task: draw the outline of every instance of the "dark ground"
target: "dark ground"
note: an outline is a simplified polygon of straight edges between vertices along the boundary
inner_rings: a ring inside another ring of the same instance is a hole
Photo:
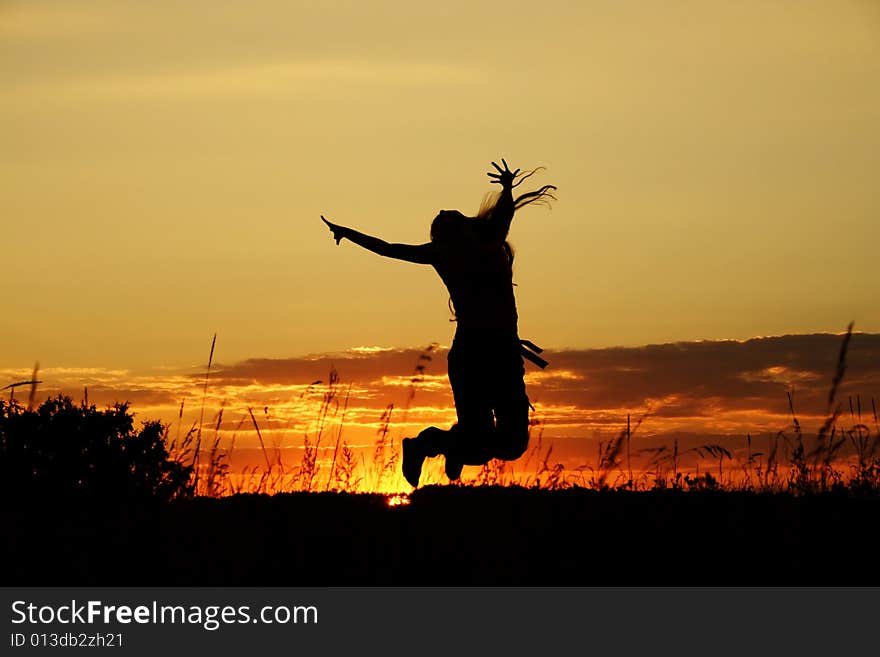
[[[0,505],[3,563],[1,585],[152,586],[516,585],[880,585],[873,539],[880,517],[880,498],[831,493],[800,497],[729,492],[598,492],[580,489],[555,491],[512,488],[430,487],[416,491],[409,506],[388,508],[385,496],[326,493],[236,496],[223,499],[197,499],[161,505],[132,507],[123,503],[94,505],[70,499],[50,504],[11,499]]]

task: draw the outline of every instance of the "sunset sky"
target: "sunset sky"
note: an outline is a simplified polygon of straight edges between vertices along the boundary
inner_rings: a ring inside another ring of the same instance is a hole
[[[453,331],[444,288],[431,268],[379,259],[347,243],[336,248],[318,215],[399,242],[427,242],[430,220],[440,208],[475,212],[489,186],[489,161],[503,157],[514,167],[547,167],[534,181],[559,185],[557,204],[521,211],[512,230],[521,335],[557,353],[594,353],[614,347],[839,332],[853,319],[858,332],[880,333],[877,275],[880,145],[880,6],[872,0],[567,2],[140,2],[121,0],[0,0],[0,210],[3,219],[0,342],[0,366],[9,381],[39,361],[48,386],[82,388],[92,376],[114,378],[118,389],[203,372],[213,333],[219,334],[215,361],[230,371],[252,359],[285,362],[345,353],[362,346],[412,355],[432,343],[449,345]],[[439,355],[431,374],[443,377],[446,367]],[[177,407],[182,393],[161,402]],[[402,363],[389,377],[410,372]]]

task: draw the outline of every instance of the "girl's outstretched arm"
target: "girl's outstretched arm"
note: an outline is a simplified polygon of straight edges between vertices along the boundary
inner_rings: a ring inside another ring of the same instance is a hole
[[[364,234],[350,228],[332,223],[325,219],[322,214],[321,218],[331,231],[337,245],[344,238],[372,252],[382,256],[419,264],[434,264],[434,249],[432,243],[417,245],[390,243],[375,237]]]

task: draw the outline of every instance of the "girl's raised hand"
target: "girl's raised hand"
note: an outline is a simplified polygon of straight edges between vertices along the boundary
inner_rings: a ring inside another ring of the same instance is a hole
[[[511,172],[505,160],[502,157],[503,170],[496,162],[491,162],[492,166],[496,169],[497,173],[489,172],[487,174],[492,180],[490,181],[494,184],[501,184],[504,189],[512,189],[514,180],[520,169]]]

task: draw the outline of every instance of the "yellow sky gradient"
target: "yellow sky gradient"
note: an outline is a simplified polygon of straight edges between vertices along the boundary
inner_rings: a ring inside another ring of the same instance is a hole
[[[418,347],[452,339],[446,292],[431,268],[383,260],[346,243],[335,248],[318,214],[395,241],[424,242],[437,209],[475,211],[487,190],[488,162],[503,156],[515,167],[547,166],[538,182],[560,186],[554,210],[527,208],[512,227],[521,334],[548,348],[581,348],[841,330],[852,319],[861,331],[880,331],[876,299],[880,150],[880,9],[873,1],[496,2],[179,2],[1,0],[0,8],[0,205],[2,250],[0,364],[8,368],[97,367],[129,369],[203,364],[214,331],[224,362],[325,352],[363,345]]]

